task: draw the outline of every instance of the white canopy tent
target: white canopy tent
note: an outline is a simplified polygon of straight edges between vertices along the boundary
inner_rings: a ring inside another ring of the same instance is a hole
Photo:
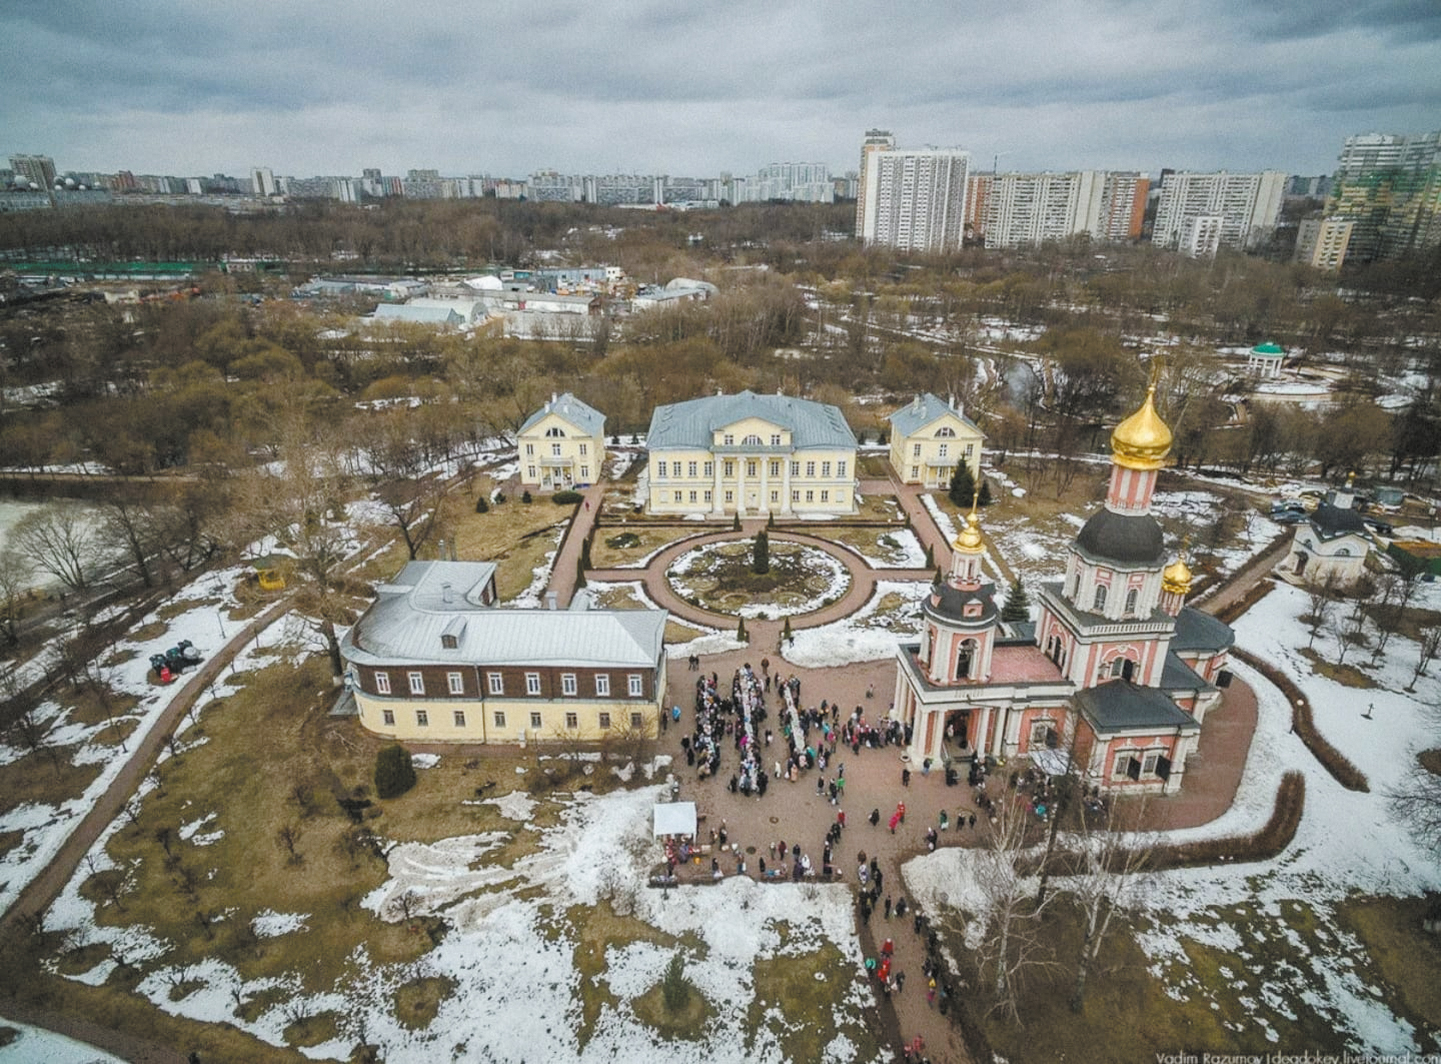
[[[658,838],[669,835],[695,835],[697,824],[696,806],[694,802],[661,803],[654,806],[654,828],[653,835]]]

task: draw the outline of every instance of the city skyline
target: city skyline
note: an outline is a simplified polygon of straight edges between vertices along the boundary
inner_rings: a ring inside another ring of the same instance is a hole
[[[614,10],[564,3],[539,8],[438,3],[404,13],[376,4],[262,3],[245,7],[130,4],[33,5],[9,0],[0,4],[11,45],[0,61],[7,92],[0,106],[5,151],[51,155],[61,170],[127,170],[175,174],[244,173],[257,164],[285,174],[358,174],[363,167],[519,176],[550,167],[569,172],[703,174],[747,172],[774,161],[815,161],[841,173],[854,168],[866,128],[890,128],[902,147],[960,147],[972,152],[975,169],[1218,169],[1329,173],[1345,137],[1362,131],[1417,132],[1434,128],[1441,109],[1441,8],[1427,0],[1384,0],[1325,11],[1305,0],[1254,6],[1239,0],[1144,5],[1123,0],[1077,5],[1031,0],[995,12],[942,5],[890,8],[883,24],[869,5],[785,3],[692,11],[648,2]]]

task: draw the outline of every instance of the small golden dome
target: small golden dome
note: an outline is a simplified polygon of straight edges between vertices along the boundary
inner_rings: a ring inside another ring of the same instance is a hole
[[[1164,568],[1162,576],[1162,586],[1164,591],[1184,595],[1189,594],[1193,576],[1192,572],[1186,563],[1183,550],[1176,561]]]
[[[952,545],[954,550],[966,553],[983,553],[984,549],[983,539],[979,526],[979,521],[974,505],[966,520],[966,526],[957,536]]]
[[[1155,470],[1162,467],[1172,445],[1173,437],[1169,428],[1159,416],[1154,405],[1155,385],[1152,384],[1141,407],[1117,426],[1110,437],[1114,464],[1137,470]]]

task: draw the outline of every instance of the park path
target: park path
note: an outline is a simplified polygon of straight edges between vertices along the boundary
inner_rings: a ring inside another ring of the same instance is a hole
[[[583,501],[576,506],[552,565],[548,591],[556,595],[558,608],[566,608],[571,604],[576,588],[577,569],[584,542],[594,528],[609,482],[602,479],[582,491]]]
[[[256,635],[291,608],[288,595],[242,627],[187,680],[145,734],[137,740],[124,766],[44,869],[29,882],[0,921],[0,930],[6,934],[23,933],[21,923],[40,917],[71,879],[79,865],[104,830],[116,818],[154,764],[166,740],[199,697]],[[89,1044],[127,1060],[159,1064],[184,1064],[186,1054],[122,1031],[100,1027],[74,1015],[15,1001],[0,1002],[0,1014]]]
[[[1233,575],[1227,578],[1210,594],[1203,596],[1203,600],[1193,604],[1196,608],[1216,616],[1231,605],[1237,602],[1260,581],[1268,576],[1285,558],[1290,550],[1293,540],[1291,535],[1280,536],[1272,545],[1253,558]]]

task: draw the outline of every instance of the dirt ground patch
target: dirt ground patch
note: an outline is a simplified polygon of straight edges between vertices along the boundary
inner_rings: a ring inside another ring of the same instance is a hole
[[[1441,939],[1422,930],[1421,922],[1434,900],[1426,898],[1355,897],[1338,906],[1338,917],[1366,946],[1368,955],[1386,983],[1396,991],[1405,1015],[1423,1030],[1441,1028]],[[1434,1035],[1422,1047],[1433,1053],[1438,1048]]]
[[[1428,771],[1434,774],[1441,775],[1441,747],[1421,752],[1418,756],[1419,763]]]
[[[1362,670],[1350,664],[1338,664],[1328,661],[1312,648],[1301,648],[1300,653],[1311,662],[1314,670],[1318,673],[1344,686],[1359,689],[1372,689],[1378,687],[1378,683]]]
[[[0,765],[0,813],[7,813],[25,803],[55,806],[80,796],[100,773],[102,765],[95,763],[76,766],[69,762],[75,752],[74,748],[48,747],[33,751],[8,764]]]
[[[1187,1052],[1256,1053],[1339,1047],[1332,1019],[1315,1013],[1303,1000],[1288,995],[1279,1009],[1275,998],[1262,993],[1273,965],[1302,963],[1307,948],[1321,948],[1316,936],[1316,921],[1308,908],[1285,902],[1279,919],[1243,905],[1213,913],[1216,922],[1238,928],[1248,958],[1182,936],[1183,961],[1150,956],[1138,943],[1134,931],[1153,926],[1149,916],[1112,928],[1088,983],[1083,1012],[1073,1012],[1069,1004],[1075,981],[1075,962],[1082,940],[1082,923],[1078,911],[1064,904],[1047,911],[1041,935],[1054,949],[1058,967],[1027,979],[1019,996],[1023,1025],[1014,1024],[999,1011],[987,1013],[993,999],[978,989],[966,1003],[996,1052],[1014,1064],[1046,1064],[1063,1059],[1100,1064],[1132,1064],[1185,1048]],[[976,986],[989,985],[972,970],[962,974]],[[958,928],[948,927],[953,946],[959,945]],[[962,949],[957,956],[974,956]]]

